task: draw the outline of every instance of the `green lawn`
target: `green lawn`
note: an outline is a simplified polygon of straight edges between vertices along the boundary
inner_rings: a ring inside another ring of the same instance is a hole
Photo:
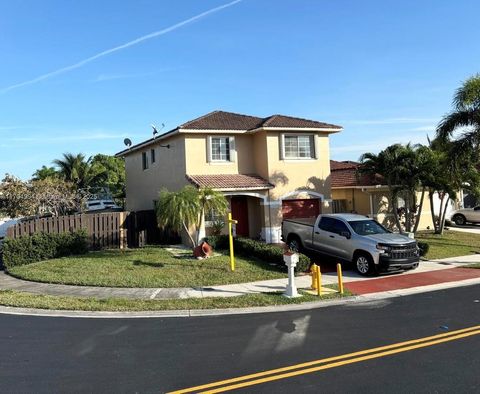
[[[416,237],[418,241],[427,242],[430,246],[430,248],[426,258],[431,259],[439,259],[480,253],[480,234],[469,233],[447,230],[445,230],[443,235],[437,235],[430,232],[421,232],[417,233]]]
[[[222,255],[203,260],[197,260],[187,255],[176,257],[166,250],[159,247],[144,247],[146,248],[125,251],[115,250],[92,252],[85,255],[60,258],[11,268],[8,273],[23,279],[39,282],[114,287],[195,287],[238,283],[287,277],[286,273],[279,268],[260,261],[254,258],[236,257],[236,271],[230,272],[229,256]]]
[[[234,297],[217,297],[162,300],[139,300],[112,298],[108,299],[83,298],[79,297],[66,297],[43,295],[37,295],[29,293],[7,290],[0,290],[0,306],[61,310],[102,311],[145,311],[168,310],[211,309],[236,308],[293,304],[339,298],[343,297],[338,293],[330,293],[320,297],[305,293],[301,297],[292,299],[285,297],[280,293],[270,293],[252,294]],[[351,292],[345,291],[344,297],[351,296]]]

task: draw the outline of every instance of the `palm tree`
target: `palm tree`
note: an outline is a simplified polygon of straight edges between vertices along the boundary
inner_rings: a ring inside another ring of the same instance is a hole
[[[204,188],[198,190],[198,194],[199,206],[200,207],[197,224],[197,245],[200,241],[200,229],[205,216],[205,213],[210,212],[214,212],[219,215],[224,215],[227,211],[228,207],[228,203],[224,195],[220,192],[214,190],[210,188]]]
[[[406,145],[395,144],[388,147],[376,155],[372,153],[366,153],[359,158],[362,163],[359,172],[373,176],[378,175],[382,176],[389,190],[390,200],[390,206],[392,207],[395,223],[400,232],[404,232],[403,231],[400,221],[398,205],[398,198],[403,197],[405,204],[403,210],[405,217],[405,231],[410,232],[410,231],[417,232],[426,189],[421,182],[425,172],[428,171],[428,157],[424,153],[425,148],[420,145],[411,145],[410,143]],[[417,192],[420,186],[421,188],[420,202],[417,205]]]
[[[456,144],[455,148],[458,155],[474,150],[477,154],[480,146],[480,73],[466,80],[456,92],[453,99],[453,111],[451,112],[442,119],[437,128],[437,138],[443,141],[449,140],[455,132],[460,131],[460,135],[456,140]]]
[[[105,179],[106,172],[97,166],[92,164],[92,159],[91,157],[86,160],[85,155],[80,153],[76,155],[69,153],[63,153],[63,159],[57,159],[52,162],[58,167],[60,175],[67,181],[75,184],[78,189],[87,189],[94,186],[101,186]]]
[[[389,191],[390,205],[392,207],[395,223],[401,233],[402,229],[398,214],[399,179],[398,168],[399,158],[403,148],[401,144],[393,144],[377,154],[369,153],[364,154],[359,158],[362,165],[359,170],[360,173],[369,175],[374,177],[380,175],[386,183]]]
[[[223,194],[208,188],[202,189],[198,189],[189,185],[177,192],[171,192],[165,189],[160,192],[156,208],[157,221],[160,228],[170,228],[179,231],[185,231],[190,241],[193,249],[200,243],[199,235],[205,212],[212,210],[220,214],[224,214],[228,207],[227,201]],[[196,242],[188,230],[195,225],[196,235]]]

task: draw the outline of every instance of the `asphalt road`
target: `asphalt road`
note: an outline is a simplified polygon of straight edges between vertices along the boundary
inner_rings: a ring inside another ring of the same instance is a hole
[[[212,317],[154,319],[90,319],[56,318],[0,315],[0,392],[102,392],[166,392],[234,377],[429,336],[448,333],[480,324],[480,292],[479,285],[348,306],[323,308],[311,311]],[[480,334],[407,351],[239,389],[235,392],[286,393],[385,393],[480,392]]]

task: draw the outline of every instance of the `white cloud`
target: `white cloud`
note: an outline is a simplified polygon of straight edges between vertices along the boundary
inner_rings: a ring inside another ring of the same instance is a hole
[[[120,45],[103,51],[76,63],[42,75],[30,80],[11,85],[0,90],[0,94],[25,86],[34,84],[47,79],[73,70],[81,67],[93,61],[116,52],[138,44],[144,41],[161,36],[198,20],[209,15],[217,12],[228,7],[230,7],[242,1],[243,0],[235,0],[231,2],[211,9],[196,15],[192,17],[168,27],[158,31],[156,31]]]

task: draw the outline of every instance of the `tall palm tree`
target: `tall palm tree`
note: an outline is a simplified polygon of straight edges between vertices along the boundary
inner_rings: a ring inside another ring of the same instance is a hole
[[[445,141],[451,138],[455,132],[461,132],[456,141],[455,149],[459,155],[474,150],[477,154],[480,147],[480,73],[466,80],[456,92],[453,99],[453,105],[454,109],[442,119],[437,128],[437,138]]]
[[[87,189],[94,186],[102,186],[106,175],[105,170],[99,169],[99,167],[92,164],[92,157],[86,159],[85,155],[80,153],[75,155],[70,153],[63,153],[63,159],[57,159],[52,162],[58,167],[60,175],[67,181],[76,185],[78,189]]]

